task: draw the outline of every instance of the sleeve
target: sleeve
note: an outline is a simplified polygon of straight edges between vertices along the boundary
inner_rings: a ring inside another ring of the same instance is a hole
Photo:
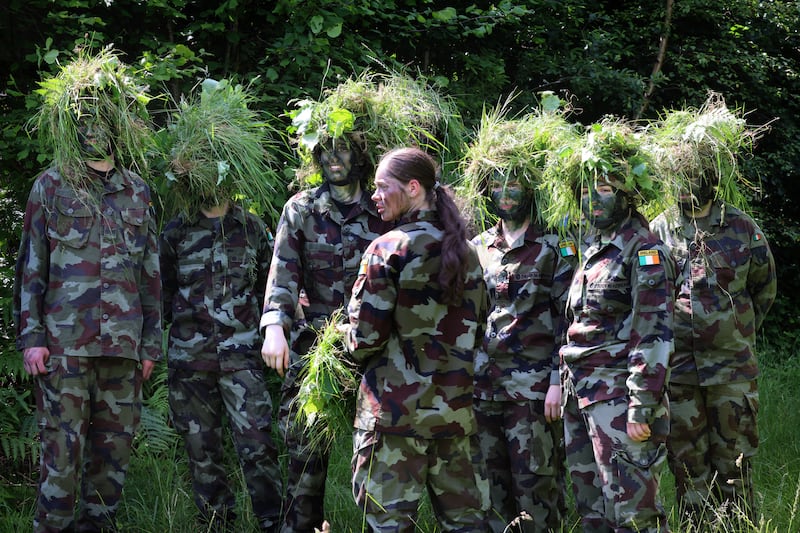
[[[554,343],[552,355],[552,368],[550,378],[550,385],[560,385],[560,349],[566,340],[566,332],[568,324],[566,314],[566,308],[567,300],[574,270],[573,265],[568,261],[561,257],[557,250],[555,255],[557,262],[551,293],[551,310],[554,327]]]
[[[143,256],[141,268],[141,282],[139,286],[139,292],[143,315],[142,340],[140,360],[148,360],[159,361],[162,357],[162,295],[161,274],[159,254],[159,240],[157,232],[157,219],[151,206],[148,227],[148,237]]]
[[[775,262],[766,238],[758,227],[751,238],[751,262],[747,279],[747,289],[752,299],[755,318],[755,329],[758,330],[761,326],[776,297],[777,289],[777,279]]]
[[[175,249],[172,243],[174,239],[174,232],[173,225],[171,222],[160,236],[160,260],[162,291],[162,321],[165,327],[172,322],[172,309],[174,296],[178,290],[177,269],[177,257]]]
[[[668,378],[670,357],[674,349],[673,326],[675,269],[671,255],[663,245],[641,247],[633,259],[631,280],[632,290],[632,312],[628,359],[628,377],[626,381],[629,396],[628,413],[628,422],[651,423],[654,410],[661,402]]]
[[[256,250],[257,272],[253,290],[257,296],[259,305],[259,309],[263,310],[268,276],[272,257],[272,253],[271,236],[265,224],[259,222],[257,229],[259,233],[258,236]]]
[[[303,245],[302,222],[303,216],[297,206],[297,202],[291,200],[284,207],[277,229],[274,244],[274,248],[267,278],[263,306],[263,313],[260,324],[261,331],[269,325],[280,324],[286,333],[290,330],[296,310],[302,285],[303,259],[302,255]]]
[[[47,233],[47,215],[49,211],[42,201],[46,197],[41,180],[37,180],[30,192],[24,216],[20,247],[17,259],[13,297],[13,318],[16,325],[16,345],[19,350],[34,347],[46,347],[47,343],[43,312],[45,295],[49,282],[50,248]]]
[[[389,266],[373,243],[363,255],[358,275],[348,307],[350,325],[346,341],[347,347],[354,361],[362,363],[371,357],[382,353],[391,336],[393,325],[393,316],[397,298],[396,276],[394,270]]]

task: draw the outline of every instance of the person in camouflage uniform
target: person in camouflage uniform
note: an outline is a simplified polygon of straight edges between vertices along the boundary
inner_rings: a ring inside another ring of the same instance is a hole
[[[356,134],[352,143],[342,139],[332,140],[328,146],[319,146],[314,155],[321,166],[325,181],[321,186],[296,193],[285,205],[277,228],[261,323],[265,337],[261,352],[265,362],[285,378],[281,392],[281,419],[288,452],[288,491],[284,509],[284,531],[310,532],[322,525],[329,452],[307,447],[301,429],[295,427],[292,403],[299,390],[298,375],[302,367],[302,356],[310,350],[316,339],[316,332],[336,310],[344,308],[350,296],[362,254],[370,242],[394,226],[381,220],[366,190],[367,179],[371,178],[372,166],[360,147],[359,138]],[[286,341],[288,335],[291,339],[291,351]]]
[[[674,265],[668,250],[649,229],[647,222],[633,206],[639,196],[625,174],[626,170],[638,167],[628,151],[636,148],[608,146],[602,143],[629,134],[627,129],[611,123],[586,141],[586,152],[596,148],[607,163],[606,170],[592,170],[576,183],[581,198],[581,212],[592,228],[585,237],[581,263],[576,270],[569,292],[567,307],[568,326],[565,344],[559,352],[567,374],[567,396],[564,415],[566,454],[577,508],[585,532],[667,531],[667,517],[658,496],[660,474],[666,461],[666,441],[669,430],[668,398],[666,392],[670,356],[673,350],[672,318],[674,302]]]
[[[38,532],[116,530],[114,521],[128,468],[133,437],[140,419],[142,382],[149,378],[155,364],[161,357],[161,329],[160,284],[156,222],[150,207],[150,189],[139,175],[122,167],[119,157],[128,156],[126,142],[147,135],[128,114],[138,108],[136,93],[125,66],[107,49],[91,59],[81,56],[68,64],[48,87],[63,87],[63,93],[50,96],[72,101],[74,106],[44,104],[40,111],[39,133],[48,136],[55,153],[54,165],[36,178],[28,198],[16,271],[13,314],[17,328],[16,347],[24,353],[24,370],[33,376],[41,446],[40,476],[33,530]],[[102,88],[93,84],[104,77],[118,82]],[[105,106],[116,107],[119,113],[100,113]],[[76,518],[75,503],[79,493],[81,504]],[[78,103],[71,100],[75,94],[82,94]]]
[[[503,119],[501,110],[484,116],[478,133],[467,153],[465,180],[476,181],[486,210],[498,219],[495,225],[473,238],[472,243],[477,249],[489,292],[489,316],[482,349],[476,357],[475,384],[475,406],[481,446],[490,475],[492,508],[488,514],[492,532],[558,530],[565,510],[563,433],[561,425],[561,390],[558,354],[565,326],[564,312],[567,292],[577,258],[575,244],[546,231],[541,222],[539,200],[534,191],[552,143],[571,130],[559,114],[531,113],[513,120]],[[524,512],[528,516],[513,528],[507,528],[509,523]]]
[[[486,291],[478,256],[467,240],[465,225],[449,193],[437,181],[437,167],[431,156],[416,148],[393,149],[381,160],[376,173],[374,199],[383,220],[398,221],[399,227],[375,240],[365,252],[348,310],[350,325],[345,341],[353,359],[363,365],[363,376],[358,393],[354,431],[353,494],[369,526],[375,531],[414,531],[420,496],[427,489],[441,531],[485,532],[485,514],[489,506],[488,482],[477,438],[477,427],[473,407],[474,355],[481,345],[486,321]]]
[[[753,219],[729,203],[737,166],[725,167],[719,165],[732,150],[719,153],[709,150],[710,138],[699,138],[695,129],[694,142],[681,142],[664,153],[673,154],[671,172],[686,177],[678,193],[677,204],[655,218],[650,227],[669,247],[677,262],[679,277],[675,316],[675,351],[669,385],[672,426],[668,443],[670,468],[675,476],[677,497],[681,510],[702,521],[704,506],[735,502],[744,514],[756,519],[752,482],[752,461],[759,443],[757,423],[759,371],[755,351],[755,336],[776,296],[775,263],[765,236]],[[700,115],[717,117],[716,129],[708,128],[707,135],[713,135],[724,121],[744,123],[717,102],[711,101]]]
[[[265,381],[265,368],[260,356],[261,338],[258,326],[271,256],[270,235],[263,220],[232,199],[236,197],[252,198],[242,190],[250,180],[269,180],[270,171],[260,134],[266,129],[255,113],[247,112],[247,91],[226,81],[205,80],[201,98],[183,102],[168,129],[174,142],[170,147],[170,165],[182,204],[181,212],[167,223],[160,237],[164,324],[169,325],[168,348],[168,376],[170,415],[175,428],[183,438],[188,457],[195,501],[205,528],[234,530],[236,517],[236,492],[231,488],[224,458],[223,421],[227,419],[254,513],[262,531],[279,531],[283,487],[277,448],[272,438],[272,400]],[[228,173],[220,177],[219,154],[227,154]],[[209,127],[215,127],[215,135],[209,134]]]

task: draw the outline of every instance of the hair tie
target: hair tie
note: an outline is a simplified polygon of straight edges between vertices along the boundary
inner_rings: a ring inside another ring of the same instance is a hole
[[[441,185],[440,181],[436,180],[433,186],[433,190],[435,191],[437,191],[440,189]]]

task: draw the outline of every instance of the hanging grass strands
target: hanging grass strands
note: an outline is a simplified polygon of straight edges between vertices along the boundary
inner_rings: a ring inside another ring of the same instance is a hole
[[[484,110],[479,127],[461,162],[462,182],[457,190],[468,204],[468,219],[477,221],[479,229],[496,222],[496,217],[489,212],[486,190],[491,178],[518,179],[523,186],[533,191],[536,203],[541,209],[551,202],[551,189],[541,187],[542,176],[553,157],[557,157],[563,147],[570,145],[579,134],[577,127],[566,120],[566,112],[560,99],[551,92],[542,92],[540,106],[534,111],[509,117],[510,106],[516,95],[512,94],[507,100],[490,111]],[[543,213],[538,209],[535,214],[537,222],[544,223]]]
[[[293,120],[288,132],[294,137],[301,162],[296,174],[298,187],[317,187],[322,181],[321,170],[313,156],[314,149],[332,139],[343,139],[351,143],[357,143],[374,167],[382,154],[393,148],[404,146],[418,146],[440,159],[445,175],[451,162],[460,158],[463,148],[464,128],[454,103],[427,85],[423,79],[416,80],[400,73],[382,74],[366,72],[359,76],[346,80],[327,92],[321,101],[303,100],[293,102],[298,107],[287,114]]]
[[[726,204],[747,210],[747,199],[740,185],[754,192],[758,188],[746,179],[740,172],[739,158],[752,151],[756,140],[768,130],[768,126],[753,127],[748,125],[742,113],[728,108],[720,93],[711,92],[701,109],[691,108],[667,111],[663,114],[660,120],[652,124],[648,129],[652,151],[655,157],[659,174],[667,185],[667,204],[676,205],[681,191],[690,190],[699,177],[709,180],[716,188],[716,198]]]
[[[158,188],[167,218],[178,213],[189,215],[198,213],[200,209],[222,204],[226,201],[235,200],[259,215],[265,214],[274,221],[279,217],[282,179],[276,158],[268,150],[277,150],[278,131],[249,107],[253,99],[244,86],[225,80],[206,79],[202,84],[199,98],[182,101],[161,138],[163,154],[168,166]]]
[[[355,410],[355,397],[361,378],[355,367],[345,356],[346,352],[343,342],[343,334],[339,329],[344,315],[341,309],[332,314],[320,332],[318,330],[316,343],[304,357],[303,367],[298,376],[300,384],[299,391],[293,402],[292,408],[299,426],[303,428],[308,440],[308,446],[317,450],[329,449],[338,435],[349,434],[353,429],[353,414]]]
[[[657,207],[664,196],[660,183],[654,179],[652,154],[646,149],[644,134],[625,119],[608,116],[586,128],[584,134],[573,139],[572,143],[563,147],[543,177],[542,186],[552,191],[552,200],[546,213],[547,223],[552,227],[562,227],[566,220],[574,228],[582,228],[579,196],[582,187],[593,188],[596,181],[607,181],[628,194],[637,204]]]
[[[43,100],[41,107],[29,123],[29,128],[37,132],[44,153],[52,153],[54,164],[64,178],[74,187],[86,189],[91,186],[87,179],[86,153],[79,139],[79,126],[82,121],[91,120],[100,133],[110,141],[110,149],[119,164],[136,172],[145,179],[149,179],[148,153],[152,146],[152,134],[147,106],[153,98],[148,92],[149,88],[139,73],[121,61],[117,52],[109,45],[93,56],[85,50],[79,51],[74,59],[62,67],[56,75],[40,82],[40,88],[35,91]]]

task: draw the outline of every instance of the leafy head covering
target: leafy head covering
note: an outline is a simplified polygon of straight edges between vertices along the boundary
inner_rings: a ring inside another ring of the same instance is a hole
[[[81,122],[91,120],[110,141],[110,147],[118,163],[137,172],[147,179],[148,169],[146,154],[152,139],[147,106],[152,98],[148,93],[149,88],[130,67],[123,63],[109,45],[94,56],[82,50],[54,76],[40,81],[36,93],[42,97],[42,104],[30,124],[38,133],[43,150],[52,153],[54,163],[66,180],[76,187],[87,187],[86,157],[79,140],[79,127]]]
[[[747,200],[739,187],[739,183],[754,188],[741,174],[738,159],[744,153],[751,151],[757,139],[766,131],[766,127],[749,127],[741,113],[729,109],[721,95],[712,91],[701,108],[688,108],[664,112],[660,120],[648,127],[648,133],[657,164],[658,172],[669,186],[666,191],[668,204],[676,204],[681,191],[690,190],[700,178],[709,182],[716,190],[716,199],[743,209],[747,208]]]
[[[202,82],[199,97],[181,101],[177,111],[172,116],[165,133],[165,149],[168,167],[160,188],[167,213],[179,212],[195,215],[201,208],[219,205],[227,201],[240,201],[259,214],[265,213],[276,219],[280,208],[277,196],[282,180],[278,172],[276,163],[266,149],[274,143],[275,129],[248,106],[252,101],[252,97],[243,86],[229,81],[207,79]]]
[[[515,96],[511,96],[492,110],[483,112],[480,125],[461,162],[463,186],[459,189],[480,222],[487,216],[487,189],[490,180],[498,179],[507,181],[515,178],[525,188],[532,192],[537,207],[536,215],[543,223],[541,210],[550,203],[550,190],[541,186],[542,178],[552,158],[578,134],[576,127],[567,121],[560,99],[551,92],[543,92],[538,109],[508,119],[509,105]]]
[[[405,146],[416,146],[438,157],[445,168],[448,160],[460,158],[463,125],[453,103],[420,80],[396,73],[385,75],[366,72],[359,77],[348,79],[326,92],[323,100],[317,101],[307,99],[294,102],[298,108],[288,113],[293,122],[289,130],[300,154],[300,164],[296,176],[300,186],[314,186],[321,183],[321,170],[318,159],[319,150],[333,139],[342,140],[357,148],[366,159],[371,169],[375,167],[382,154],[394,148]]]
[[[547,212],[547,221],[555,227],[561,226],[566,220],[575,222],[581,219],[579,198],[580,190],[584,187],[593,188],[597,182],[606,182],[627,194],[634,203],[646,204],[661,197],[658,182],[654,181],[652,156],[646,147],[644,135],[631,123],[621,118],[607,116],[586,128],[582,136],[576,137],[570,145],[562,148],[559,158],[545,175],[542,186],[553,191],[553,201]]]

